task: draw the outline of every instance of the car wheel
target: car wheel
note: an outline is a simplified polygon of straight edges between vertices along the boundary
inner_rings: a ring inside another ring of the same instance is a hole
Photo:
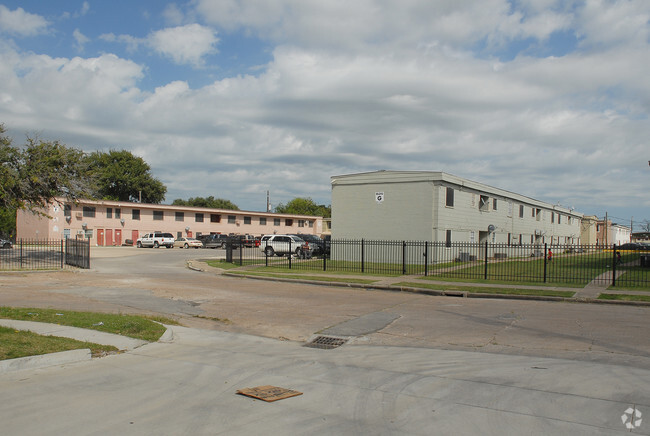
[[[11,244],[9,243],[5,243],[2,248],[5,249],[7,249],[11,248]]]
[[[221,249],[225,249],[226,247],[226,243],[224,242],[222,242],[220,246]]]
[[[157,249],[158,247],[159,249],[159,244],[156,240],[153,245],[153,247]]]
[[[188,249],[189,247],[188,243],[185,243],[184,246],[185,249]]]
[[[265,251],[266,256],[271,257],[273,256],[274,252],[273,248],[271,247],[267,247],[266,246]]]
[[[138,241],[136,245],[137,245],[137,248],[142,248],[142,246],[141,242]]]

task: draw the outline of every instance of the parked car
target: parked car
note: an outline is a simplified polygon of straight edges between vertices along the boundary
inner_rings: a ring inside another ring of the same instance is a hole
[[[619,250],[642,250],[645,248],[639,243],[633,243],[629,242],[631,243],[625,243],[621,245],[616,247],[618,251]]]
[[[238,241],[238,244],[245,247],[255,247],[259,246],[259,240],[254,237],[251,235],[234,235],[231,237],[234,241]]]
[[[8,240],[2,239],[0,239],[0,248],[5,249],[11,249],[13,246],[12,242]]]
[[[239,243],[238,239],[233,239],[231,236],[223,234],[212,234],[208,235],[203,235],[199,237],[205,248],[226,248],[226,246],[229,242],[232,243],[232,247],[235,249],[239,248]]]
[[[153,233],[148,233],[137,239],[136,244],[138,248],[148,247],[159,248],[160,246],[164,246],[167,248],[173,248],[174,244],[174,238],[172,234],[168,233],[155,232]]]
[[[187,237],[182,237],[177,239],[174,243],[174,247],[184,248],[187,249],[191,247],[192,248],[198,249],[199,248],[203,248],[203,243],[199,240],[195,238]]]
[[[286,254],[295,254],[299,255],[303,254],[305,250],[309,250],[305,241],[298,237],[293,235],[265,235],[261,238],[260,245],[260,249],[269,257],[274,255],[278,256],[282,256]]]
[[[313,255],[317,256],[325,254],[329,254],[329,245],[326,245],[325,241],[318,236],[311,234],[293,234],[293,236],[296,236],[304,240],[308,245]]]

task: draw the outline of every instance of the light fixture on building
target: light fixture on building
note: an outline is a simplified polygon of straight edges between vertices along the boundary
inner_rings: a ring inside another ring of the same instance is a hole
[[[82,228],[85,229],[87,228],[87,223],[83,222],[85,223],[82,223]]]
[[[190,228],[188,225],[185,229],[186,232],[189,232]]]
[[[121,218],[123,219],[120,219],[120,222],[123,226],[125,223],[125,219]]]

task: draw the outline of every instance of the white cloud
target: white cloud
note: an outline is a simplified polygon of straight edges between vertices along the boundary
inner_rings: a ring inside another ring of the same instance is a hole
[[[379,169],[440,170],[552,202],[572,203],[582,212],[601,213],[611,204],[650,208],[643,182],[647,174],[650,98],[648,32],[647,18],[637,19],[648,8],[638,1],[565,2],[560,0],[404,1],[321,2],[301,0],[254,2],[245,0],[210,2],[198,0],[196,12],[222,32],[246,31],[273,45],[272,60],[258,76],[236,74],[195,89],[183,75],[163,82],[147,93],[138,87],[147,67],[110,54],[86,58],[58,58],[24,53],[0,44],[0,118],[8,127],[20,130],[41,129],[69,144],[102,149],[128,147],[145,159],[169,189],[170,198],[213,195],[228,198],[245,208],[264,209],[266,190],[270,188],[274,205],[303,195],[328,204],[330,175]],[[221,43],[213,27],[185,23],[190,13],[168,5],[164,18],[179,25],[151,33],[145,38],[105,33],[100,39],[124,43],[134,52],[147,47],[181,65],[202,66]],[[510,50],[510,43],[531,39],[544,46],[556,32],[579,33],[581,45],[562,56],[536,57],[515,52],[511,60],[496,60],[488,50]],[[610,35],[598,35],[602,25],[615,29]]]
[[[75,40],[77,49],[82,52],[84,48],[84,45],[88,43],[91,40],[83,34],[79,29],[75,29],[73,32],[73,37]]]
[[[29,13],[20,7],[13,11],[9,10],[5,5],[0,5],[0,32],[6,33],[19,36],[33,36],[45,33],[48,29],[49,24],[47,20],[41,16]]]
[[[216,52],[216,44],[220,41],[213,29],[197,24],[190,24],[188,25],[165,29],[154,32],[148,36],[147,41],[148,45],[158,52],[171,59],[178,64],[190,64],[195,66],[199,66],[203,64],[203,58],[207,55]]]

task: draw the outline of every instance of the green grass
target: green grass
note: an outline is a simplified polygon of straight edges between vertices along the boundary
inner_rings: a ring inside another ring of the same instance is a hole
[[[643,301],[650,302],[650,295],[642,295],[620,294],[610,294],[607,293],[599,295],[598,299],[607,300],[630,301]]]
[[[275,278],[281,278],[310,280],[317,281],[341,283],[371,284],[376,282],[376,280],[372,280],[357,278],[330,277],[324,276],[316,276],[308,275],[307,272],[292,274],[284,274],[268,272],[237,271],[231,271],[232,274],[236,274],[248,276],[270,277]]]
[[[521,295],[544,296],[560,297],[567,298],[573,297],[575,293],[571,291],[565,291],[543,290],[519,288],[482,287],[472,286],[452,286],[436,284],[430,284],[418,282],[401,282],[394,285],[399,286],[421,288],[444,291],[461,291],[471,293],[503,294],[512,295]]]
[[[151,342],[157,341],[165,331],[165,327],[154,321],[170,324],[177,324],[175,321],[161,317],[149,319],[139,316],[86,312],[63,311],[52,309],[18,308],[0,307],[0,318],[51,323],[89,329],[126,336]]]
[[[67,338],[51,336],[43,336],[27,331],[16,331],[10,328],[0,327],[0,360],[20,358],[30,356],[47,354],[57,352],[89,348],[93,356],[98,356],[119,351],[116,347],[112,346],[79,341]]]

